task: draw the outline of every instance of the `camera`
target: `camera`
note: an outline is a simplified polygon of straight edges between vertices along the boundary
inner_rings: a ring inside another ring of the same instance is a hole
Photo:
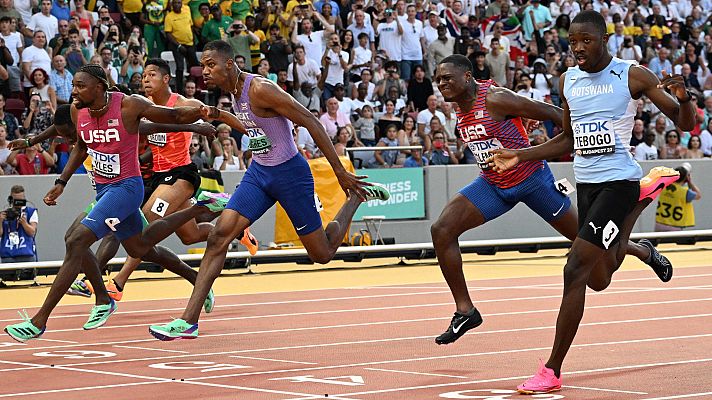
[[[394,12],[390,9],[386,9],[385,11],[385,15],[388,16],[392,15],[392,12]]]
[[[21,208],[26,206],[27,201],[24,199],[12,199],[12,207],[5,210],[6,216],[7,221],[13,221],[18,219],[21,213]]]

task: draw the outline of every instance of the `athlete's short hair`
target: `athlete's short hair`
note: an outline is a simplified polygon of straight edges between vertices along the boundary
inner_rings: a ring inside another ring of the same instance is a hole
[[[69,126],[73,125],[71,118],[71,106],[68,104],[63,104],[58,106],[54,116],[54,125],[65,126]]]
[[[571,25],[578,23],[579,24],[590,24],[596,29],[595,33],[601,36],[605,35],[607,32],[607,27],[606,22],[603,16],[599,13],[595,11],[591,10],[584,10],[577,14],[571,22]]]
[[[225,57],[225,59],[233,59],[234,53],[231,45],[225,41],[221,40],[216,40],[207,43],[204,47],[203,51],[212,50]]]
[[[170,67],[167,61],[164,60],[159,58],[152,58],[150,59],[149,59],[145,62],[144,69],[150,65],[154,66],[159,70],[162,75],[170,75]]]
[[[108,82],[108,78],[107,78],[105,70],[99,65],[95,64],[87,64],[80,67],[77,72],[82,72],[90,75],[104,85],[107,90],[110,86]]]
[[[463,71],[463,72],[468,71],[473,72],[473,67],[471,62],[468,58],[463,55],[459,54],[454,54],[444,58],[438,65],[447,64],[453,64],[457,68]]]

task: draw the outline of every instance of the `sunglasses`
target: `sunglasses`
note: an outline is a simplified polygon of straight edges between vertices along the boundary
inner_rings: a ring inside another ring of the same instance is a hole
[[[229,107],[233,104],[230,102],[221,102],[220,104],[225,107]]]
[[[191,144],[191,147],[200,147],[200,144]]]

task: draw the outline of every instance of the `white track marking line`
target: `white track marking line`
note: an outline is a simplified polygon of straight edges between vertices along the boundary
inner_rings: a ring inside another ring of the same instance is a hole
[[[552,348],[548,346],[546,347],[541,347],[518,349],[474,353],[456,354],[437,356],[421,357],[405,359],[376,361],[337,365],[324,366],[307,368],[249,372],[185,379],[190,380],[220,379],[219,378],[286,373],[346,368],[403,363],[404,362],[416,362],[458,358],[508,354],[538,351],[547,351]],[[604,346],[654,342],[674,340],[682,340],[712,337],[712,333],[708,334],[692,335],[670,337],[637,339],[622,341],[599,342],[575,345],[570,346],[573,348],[582,348]]]
[[[401,293],[355,296],[309,299],[231,304],[217,304],[215,309],[224,308],[243,307],[321,302],[383,298],[450,293],[450,290],[434,290],[423,292]],[[472,291],[505,290],[512,290],[524,287],[531,288],[544,288],[552,286],[562,287],[562,282],[531,285],[500,286],[492,289],[488,287],[476,287],[468,289]],[[157,309],[118,311],[114,315],[126,314],[130,315],[176,311],[183,311],[185,308],[163,308]],[[653,291],[658,290],[681,289],[685,287],[675,287],[667,286],[663,288],[639,288],[635,287],[630,291],[620,291],[614,293],[634,293],[638,291]],[[645,278],[633,278],[616,280],[612,284],[634,281],[660,281],[657,277],[647,277]],[[53,316],[49,319],[76,318],[86,318],[86,313],[73,314]],[[681,279],[705,277],[712,276],[711,274],[699,274],[683,276],[675,276],[676,282]],[[602,292],[592,292],[588,295],[601,295],[614,294],[613,290]],[[559,296],[520,298],[522,300],[536,300]],[[21,321],[15,317],[7,319],[0,319],[0,322],[8,322]],[[494,300],[485,300],[481,302],[504,301],[510,301],[507,299],[498,299]],[[174,299],[155,299],[161,301],[166,300],[186,300],[186,298],[178,298]],[[215,297],[222,298],[244,295],[225,295]],[[0,308],[0,310],[13,310],[16,308]],[[531,277],[523,278],[501,278],[504,279],[526,279]],[[299,293],[299,291],[280,293]],[[317,289],[320,290],[338,290],[334,289]],[[616,289],[615,285],[610,289]],[[146,300],[134,300],[137,302]]]
[[[10,372],[14,371],[31,370],[36,369],[51,368],[48,366],[41,366],[39,367],[20,367],[14,368],[0,369],[0,372]]]
[[[712,395],[712,392],[705,392],[703,393],[694,393],[678,395],[668,396],[663,397],[647,398],[643,400],[667,400],[674,399],[687,398],[704,396],[708,396]]]
[[[132,349],[145,350],[154,351],[165,352],[176,353],[185,354],[189,354],[191,353],[187,351],[177,350],[161,349],[145,347],[132,346],[120,345],[115,345],[112,347],[123,348]]]
[[[76,341],[66,340],[50,339],[46,338],[39,338],[36,340],[53,342],[64,343],[74,344],[78,344],[80,343]]]
[[[522,376],[516,376],[478,380],[463,382],[457,382],[406,387],[389,389],[369,391],[341,394],[339,395],[352,396],[405,391],[434,388],[447,387],[484,383],[503,382],[514,380],[522,380],[531,377],[531,375],[526,375]],[[565,375],[590,374],[600,372],[616,371],[663,366],[682,365],[686,364],[705,363],[712,362],[712,358],[698,359],[645,364],[629,365],[566,372]],[[676,398],[677,397],[662,397],[664,398],[648,399],[646,400],[660,400]]]
[[[470,379],[469,377],[443,374],[431,373],[415,372],[409,371],[395,370],[375,368],[363,368],[366,370],[377,371],[397,373],[407,374],[420,375],[440,377],[445,377],[463,379]]]
[[[322,314],[373,311],[423,307],[447,305],[453,304],[449,302],[447,303],[426,304],[383,307],[377,307],[357,309],[351,309],[324,311],[315,311],[295,313],[279,314],[271,314],[252,316],[229,317],[219,318],[209,318],[201,321],[203,324],[213,322],[245,320],[249,319],[270,318],[292,316],[317,315]],[[480,300],[477,304],[506,302],[513,301],[523,301],[553,299],[558,299],[562,296],[556,295],[522,297],[516,298],[494,299]],[[590,296],[606,296],[618,294],[633,293],[644,293],[658,291],[669,290],[669,288],[660,288],[640,289],[621,291],[614,291],[593,293],[589,293]],[[144,327],[152,325],[154,323],[143,323],[141,324],[131,324],[103,326],[103,330],[110,329],[118,329]],[[66,328],[49,331],[52,334],[66,332],[83,332],[83,328]],[[21,349],[2,349],[0,353],[7,351],[13,351]],[[221,334],[224,335],[233,335],[231,334]],[[76,344],[79,345],[87,345],[85,344]]]
[[[69,367],[55,364],[54,368],[69,371],[129,378],[153,381],[153,383],[170,383],[189,384],[212,387],[226,388],[257,392],[267,393],[282,394],[292,396],[313,396],[310,394],[301,393],[259,388],[246,387],[233,385],[227,385],[204,382],[199,382],[186,379],[178,380],[133,374],[77,368]],[[20,365],[40,367],[44,365],[38,364],[13,361],[0,360],[1,363],[6,363]],[[1,397],[10,397],[18,394],[6,394]],[[334,397],[338,399],[338,395]]]
[[[163,383],[164,382],[152,381],[146,382],[139,382],[119,384],[115,384],[95,386],[81,387],[73,388],[57,389],[47,390],[28,392],[14,393],[10,394],[4,394],[0,395],[0,398],[8,397],[15,398],[13,397],[27,396],[38,395],[43,394],[68,392],[79,391],[94,390],[112,388],[126,387],[144,385]]]
[[[290,363],[308,365],[319,365],[319,363],[311,362],[294,361],[268,358],[241,356],[234,355],[228,357],[234,358],[245,359],[256,360],[269,361],[285,363]]]
[[[632,391],[612,389],[602,388],[588,387],[578,386],[566,385],[561,386],[564,388],[569,388],[594,391],[612,392],[617,393],[632,394],[647,395],[648,393],[646,392]]]

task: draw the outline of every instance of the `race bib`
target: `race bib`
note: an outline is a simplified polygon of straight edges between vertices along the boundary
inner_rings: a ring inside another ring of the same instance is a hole
[[[160,147],[164,147],[167,143],[167,134],[165,133],[155,133],[157,134],[152,134],[147,136],[147,140],[149,144],[154,145]]]
[[[268,152],[272,149],[272,144],[270,139],[266,136],[261,128],[250,128],[246,129],[249,139],[249,150],[253,152],[253,154],[264,154]]]
[[[574,148],[576,155],[595,155],[615,153],[615,142],[613,124],[612,120],[592,120],[585,122],[576,122],[572,123],[572,127],[574,139]]]
[[[499,149],[502,148],[502,144],[498,139],[494,138],[484,140],[469,142],[467,144],[469,148],[472,152],[475,158],[476,164],[482,169],[488,169],[489,167],[486,161],[490,156],[489,150]]]
[[[92,157],[92,165],[94,173],[99,176],[110,179],[119,176],[121,172],[120,169],[120,158],[119,154],[107,154],[99,152],[95,150],[91,150],[90,154]]]

